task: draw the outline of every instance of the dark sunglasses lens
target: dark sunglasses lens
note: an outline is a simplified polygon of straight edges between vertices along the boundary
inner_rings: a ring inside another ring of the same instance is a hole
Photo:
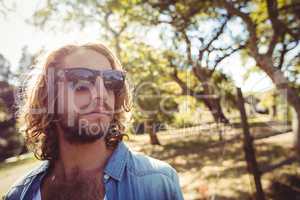
[[[107,89],[118,90],[122,89],[124,85],[125,78],[125,74],[123,72],[119,71],[105,71],[103,74],[103,78],[105,86]]]
[[[67,80],[71,81],[86,80],[90,81],[94,81],[96,76],[94,74],[92,71],[83,69],[73,69],[66,71],[66,76]]]

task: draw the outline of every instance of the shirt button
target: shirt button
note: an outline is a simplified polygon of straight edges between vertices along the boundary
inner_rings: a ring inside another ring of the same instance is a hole
[[[105,180],[109,179],[109,175],[105,174],[104,177]]]

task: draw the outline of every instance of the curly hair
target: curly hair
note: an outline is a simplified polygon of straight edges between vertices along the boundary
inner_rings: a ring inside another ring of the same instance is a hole
[[[121,70],[122,66],[120,62],[107,47],[99,43],[88,43],[83,45],[67,45],[55,50],[48,55],[42,67],[41,71],[34,76],[30,76],[30,81],[27,81],[19,94],[18,113],[18,120],[23,127],[22,130],[25,136],[25,141],[28,148],[33,151],[36,158],[40,160],[53,160],[57,159],[59,150],[57,133],[55,134],[56,129],[55,125],[56,117],[56,112],[48,112],[52,105],[57,109],[57,86],[48,87],[48,73],[50,68],[55,68],[62,64],[64,58],[76,51],[83,48],[93,50],[105,56],[109,61],[113,69],[117,69]],[[125,84],[122,90],[115,94],[116,99],[115,104],[115,110],[120,110],[120,112],[116,112],[113,117],[114,127],[107,135],[105,139],[106,145],[110,148],[114,148],[123,138],[127,134],[124,134],[128,117],[132,108],[131,94],[130,93],[128,80],[126,78]],[[54,98],[48,98],[50,88],[53,88]]]

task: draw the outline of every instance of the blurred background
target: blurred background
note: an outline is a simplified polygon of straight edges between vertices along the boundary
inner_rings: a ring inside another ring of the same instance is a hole
[[[121,61],[128,74],[132,89],[134,108],[128,130],[129,138],[126,142],[132,149],[170,163],[178,172],[181,186],[185,199],[300,199],[300,189],[299,166],[297,159],[300,149],[297,142],[300,137],[300,14],[300,0],[294,0],[144,0],[39,0],[33,1],[11,0],[0,0],[0,23],[1,27],[0,48],[0,197],[5,194],[10,186],[25,173],[39,163],[26,147],[15,116],[17,95],[24,78],[32,68],[37,67],[48,51],[70,43],[82,43],[99,41],[110,47]]]

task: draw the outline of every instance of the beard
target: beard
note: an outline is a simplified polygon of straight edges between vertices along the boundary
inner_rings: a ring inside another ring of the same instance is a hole
[[[104,195],[104,187],[101,187],[100,176],[95,176],[95,173],[91,174],[83,174],[78,170],[74,170],[70,179],[66,180],[57,178],[52,182],[48,184],[47,188],[45,188],[46,192],[45,193],[45,200],[84,200],[82,199],[89,200],[96,200],[103,199]]]
[[[78,115],[74,120],[74,125],[72,126],[68,125],[63,119],[60,123],[60,126],[63,130],[63,135],[66,140],[67,141],[72,144],[76,144],[91,143],[106,136],[111,126],[112,119],[109,123],[107,122],[101,122],[100,119],[95,120],[97,121],[92,122],[85,120],[80,119]]]

